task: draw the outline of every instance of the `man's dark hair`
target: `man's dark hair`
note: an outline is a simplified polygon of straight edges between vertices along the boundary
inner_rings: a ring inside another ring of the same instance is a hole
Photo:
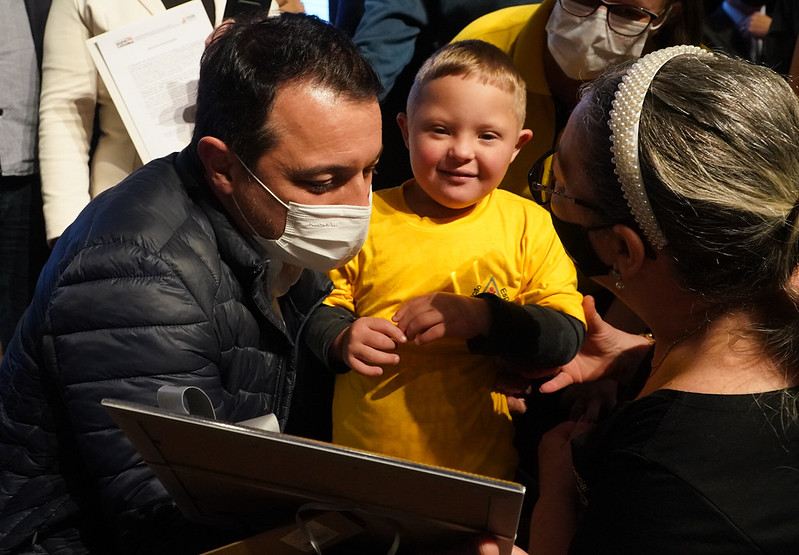
[[[290,83],[306,83],[326,89],[355,101],[376,100],[380,88],[379,79],[349,38],[343,32],[315,17],[303,14],[285,13],[275,17],[260,16],[232,22],[208,45],[202,57],[197,99],[196,120],[191,149],[195,152],[201,137],[210,136],[220,139],[248,164],[253,164],[256,159],[275,145],[278,137],[267,123],[277,91]]]

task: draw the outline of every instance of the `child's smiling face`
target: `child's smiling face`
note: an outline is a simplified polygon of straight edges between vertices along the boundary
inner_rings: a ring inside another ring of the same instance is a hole
[[[453,216],[462,210],[471,208],[498,186],[522,145],[533,135],[529,130],[522,130],[512,94],[473,76],[449,75],[430,81],[421,92],[407,115],[403,114],[397,117],[410,152],[411,163],[418,188],[434,204],[441,205],[440,217]]]

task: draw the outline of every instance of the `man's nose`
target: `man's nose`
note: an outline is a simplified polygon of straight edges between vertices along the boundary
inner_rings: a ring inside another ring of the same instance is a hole
[[[369,206],[371,202],[372,180],[372,173],[370,172],[367,174],[360,174],[354,177],[347,187],[350,192],[347,199],[346,204],[354,206]]]

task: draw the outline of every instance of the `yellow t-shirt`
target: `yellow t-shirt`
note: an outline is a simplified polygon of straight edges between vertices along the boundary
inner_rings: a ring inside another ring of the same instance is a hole
[[[330,273],[335,288],[325,304],[345,307],[357,315],[390,319],[404,302],[418,296],[440,291],[468,295],[490,292],[512,303],[543,305],[584,320],[574,268],[557,238],[548,213],[532,202],[505,191],[495,190],[466,217],[442,224],[416,215],[406,205],[401,187],[375,192],[368,240],[357,257],[341,269]],[[396,348],[401,360],[399,366],[385,366],[382,377],[366,377],[351,371],[336,378],[333,408],[333,442],[343,445],[415,461],[505,479],[512,479],[518,457],[512,445],[514,431],[505,396],[493,391],[496,371],[491,357],[469,353],[464,340],[445,338],[420,347],[410,343]]]

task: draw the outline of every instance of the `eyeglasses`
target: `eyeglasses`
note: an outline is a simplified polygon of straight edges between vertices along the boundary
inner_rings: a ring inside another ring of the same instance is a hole
[[[622,3],[608,2],[601,0],[558,0],[562,9],[575,16],[586,17],[594,13],[601,5],[607,9],[607,23],[611,30],[623,36],[634,37],[640,35],[652,25],[653,29],[660,27],[665,21],[664,15],[670,10],[671,2],[661,15],[640,7]],[[655,25],[651,24],[661,16],[661,21]]]
[[[556,195],[577,205],[593,210],[607,219],[605,213],[600,207],[593,203],[572,197],[556,189],[556,181],[554,173],[554,164],[556,151],[552,150],[543,155],[533,166],[528,175],[528,185],[533,199],[540,205],[545,206],[549,204],[551,195]]]

